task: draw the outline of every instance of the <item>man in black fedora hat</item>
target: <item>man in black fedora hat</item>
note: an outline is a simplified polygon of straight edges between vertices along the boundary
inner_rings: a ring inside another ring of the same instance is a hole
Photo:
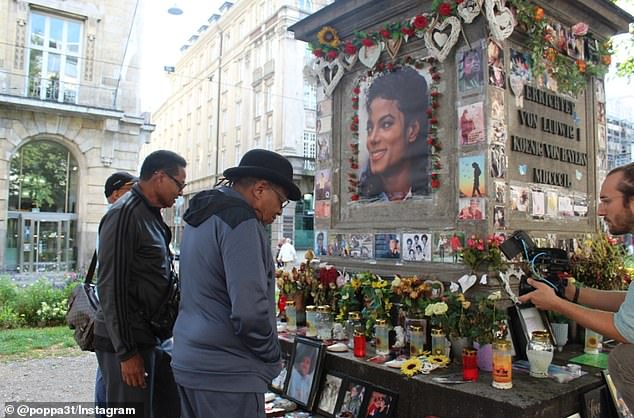
[[[178,319],[174,329],[174,343],[172,366],[181,397],[181,413],[183,418],[248,417],[264,417],[264,395],[268,385],[281,371],[280,348],[277,336],[275,310],[275,264],[265,226],[271,224],[290,200],[296,201],[301,198],[301,191],[293,182],[293,167],[287,159],[274,152],[254,148],[244,155],[238,166],[225,170],[217,188],[199,193],[192,199],[184,217],[186,224],[181,245],[182,300]]]

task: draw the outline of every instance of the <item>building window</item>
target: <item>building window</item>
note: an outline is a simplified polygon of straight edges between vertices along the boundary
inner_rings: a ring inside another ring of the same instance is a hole
[[[303,139],[303,146],[304,158],[315,159],[316,155],[316,133],[312,132],[304,132]]]
[[[258,117],[262,115],[262,93],[261,91],[257,91],[255,92],[254,105],[254,112],[256,117]]]
[[[239,101],[240,102],[236,102],[235,109],[235,126],[237,127],[241,126],[241,107],[242,103]]]
[[[316,85],[313,83],[304,82],[304,105],[305,109],[316,110],[316,100],[317,94]]]
[[[238,166],[240,162],[241,156],[241,147],[239,143],[235,145],[235,151],[234,166]]]
[[[267,134],[265,138],[265,149],[269,150],[273,150],[273,143],[272,136],[271,134]]]
[[[226,109],[222,110],[222,120],[221,125],[222,133],[226,133],[227,132],[228,120],[228,113]]]
[[[265,101],[266,107],[266,111],[269,112],[273,110],[273,106],[272,89],[269,85],[267,88],[266,86],[266,96]]]
[[[82,24],[78,21],[45,14],[38,12],[32,12],[30,16],[29,61],[28,96],[46,100],[50,100],[68,103],[77,103],[79,87],[79,79],[81,54]]]
[[[300,10],[305,12],[310,13],[312,12],[312,4],[313,4],[312,0],[298,0],[298,5]]]

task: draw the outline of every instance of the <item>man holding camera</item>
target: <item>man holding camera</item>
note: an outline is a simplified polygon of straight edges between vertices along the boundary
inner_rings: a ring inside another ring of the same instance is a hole
[[[609,370],[616,387],[621,393],[630,410],[634,410],[634,288],[630,286],[629,291],[607,291],[588,288],[580,288],[569,282],[565,290],[565,301],[558,297],[550,286],[533,279],[528,279],[528,283],[537,290],[524,295],[519,298],[522,303],[531,302],[539,309],[558,312],[575,321],[580,325],[597,332],[620,343],[609,355]],[[611,234],[618,235],[634,232],[634,162],[609,171],[600,191],[600,201],[597,212],[605,221]]]

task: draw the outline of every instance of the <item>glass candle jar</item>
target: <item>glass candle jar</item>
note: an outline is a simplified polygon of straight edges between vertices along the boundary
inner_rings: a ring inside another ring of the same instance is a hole
[[[364,332],[360,331],[355,331],[353,335],[353,352],[355,357],[366,357],[366,338]]]
[[[346,336],[348,339],[348,344],[349,348],[353,348],[354,344],[354,339],[355,331],[363,331],[363,324],[361,319],[361,315],[359,311],[352,311],[348,313],[348,318],[346,322],[345,327]]]
[[[500,389],[508,389],[512,388],[512,366],[511,345],[509,340],[496,340],[493,345],[493,365],[492,376],[493,376],[492,387]]]
[[[385,355],[389,354],[389,342],[388,331],[389,333],[387,322],[385,319],[377,319],[375,323],[375,339],[376,353],[380,355]]]
[[[550,335],[548,331],[533,331],[531,338],[527,346],[527,356],[530,366],[530,375],[539,378],[544,378],[548,377],[548,369],[552,361],[554,353],[554,348],[550,340]]]
[[[477,353],[476,349],[468,347],[463,349],[462,356],[463,378],[465,380],[472,381],[476,381],[478,378]]]
[[[444,330],[440,328],[435,328],[431,330],[431,351],[433,355],[446,355],[446,338]]]
[[[599,354],[601,345],[602,345],[602,341],[603,337],[599,334],[591,330],[586,328],[585,330],[584,345],[584,352],[588,354]]]
[[[296,315],[296,311],[295,302],[289,299],[286,303],[286,307],[285,309],[287,321],[287,328],[288,332],[296,332],[297,328]]]
[[[317,307],[317,338],[323,340],[328,340],[332,338],[332,333],[333,323],[332,318],[330,312],[330,306],[325,305]]]
[[[422,354],[424,350],[424,336],[423,327],[419,325],[411,325],[409,330],[410,336],[410,357],[416,357]]]
[[[317,315],[316,306],[312,305],[308,305],[310,306],[306,306],[306,337],[317,337],[317,330],[316,323]]]

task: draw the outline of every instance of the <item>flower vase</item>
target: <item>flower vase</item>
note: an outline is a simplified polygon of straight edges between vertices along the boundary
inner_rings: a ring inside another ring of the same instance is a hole
[[[491,372],[493,367],[493,348],[492,344],[485,344],[481,345],[474,341],[474,346],[477,350],[477,360],[478,368],[483,371]]]
[[[454,362],[458,364],[462,363],[462,357],[463,349],[470,346],[468,337],[450,336],[449,339],[451,343],[451,353],[453,357]]]
[[[297,326],[306,326],[305,305],[305,295],[301,292],[296,292],[291,299],[295,301]]]
[[[551,323],[551,327],[553,332],[553,335],[557,349],[557,351],[561,352],[568,341],[568,328],[569,328],[567,323]]]

